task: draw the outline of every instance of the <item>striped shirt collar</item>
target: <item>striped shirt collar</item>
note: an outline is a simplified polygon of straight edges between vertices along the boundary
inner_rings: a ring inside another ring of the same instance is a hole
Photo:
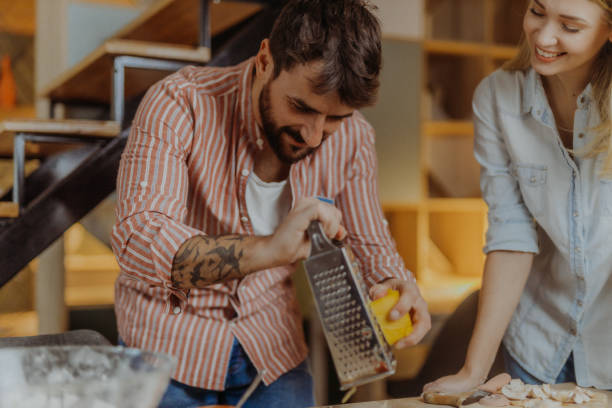
[[[262,142],[257,143],[257,140],[264,140],[264,135],[262,130],[256,120],[253,102],[252,98],[253,94],[253,83],[255,64],[255,57],[252,57],[241,64],[243,67],[240,77],[238,95],[238,112],[241,122],[242,128],[249,142],[260,149],[262,148],[263,144]]]

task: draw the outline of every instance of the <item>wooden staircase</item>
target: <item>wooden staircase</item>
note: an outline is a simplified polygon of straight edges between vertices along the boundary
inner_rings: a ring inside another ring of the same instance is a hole
[[[0,123],[0,139],[12,142],[14,169],[13,187],[0,200],[0,288],[35,257],[114,190],[118,165],[129,131],[130,112],[125,110],[126,101],[137,103],[144,91],[156,81],[184,65],[193,64],[227,65],[237,63],[256,53],[260,42],[268,33],[283,1],[259,1],[159,0],[139,17],[122,29],[73,67],[48,84],[40,96],[49,98],[52,105],[99,105],[107,108],[108,116],[105,120],[58,119],[40,120],[6,120]],[[210,49],[215,36],[221,36],[239,23],[241,28],[215,52]],[[24,160],[33,156],[41,158],[40,166],[28,176],[24,176]],[[46,145],[53,145],[54,149],[46,150]]]

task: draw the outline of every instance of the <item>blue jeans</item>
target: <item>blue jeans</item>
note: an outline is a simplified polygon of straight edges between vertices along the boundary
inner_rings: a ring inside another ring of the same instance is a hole
[[[506,370],[511,376],[511,378],[518,378],[527,384],[542,384],[542,382],[523,369],[519,364],[508,352],[504,346],[502,346],[503,355],[505,362]],[[555,383],[576,382],[573,358],[573,354],[571,354],[562,369],[555,381]]]
[[[192,387],[174,380],[171,380],[163,396],[158,408],[194,408],[207,405],[235,405],[257,375],[257,371],[251,362],[240,344],[235,339],[232,347],[224,391],[215,391]],[[305,360],[295,368],[284,374],[271,384],[267,386],[262,382],[242,407],[246,408],[302,408],[314,406],[313,385],[312,377]],[[119,345],[125,345],[123,341],[119,338]]]

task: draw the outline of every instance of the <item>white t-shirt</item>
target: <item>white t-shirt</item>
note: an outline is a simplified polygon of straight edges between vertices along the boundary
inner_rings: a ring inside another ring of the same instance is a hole
[[[247,211],[253,227],[255,235],[269,235],[273,233],[276,228],[289,211],[291,204],[291,192],[289,183],[285,180],[280,182],[264,182],[253,172],[251,172],[248,179],[246,189],[246,199]]]

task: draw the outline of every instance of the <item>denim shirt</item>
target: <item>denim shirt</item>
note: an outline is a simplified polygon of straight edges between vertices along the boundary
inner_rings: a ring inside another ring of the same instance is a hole
[[[603,163],[602,155],[588,158],[571,155],[561,141],[540,77],[532,68],[524,72],[496,71],[482,81],[475,92],[473,106],[475,117],[475,156],[481,166],[481,189],[489,209],[485,253],[498,250],[529,252],[535,253],[533,265],[522,296],[504,337],[504,343],[511,355],[532,375],[544,382],[552,383],[573,351],[577,383],[582,386],[592,386],[605,389],[612,389],[612,182],[597,175]],[[590,84],[578,98],[574,119],[573,146],[577,151],[594,137],[593,128],[601,122]]]

